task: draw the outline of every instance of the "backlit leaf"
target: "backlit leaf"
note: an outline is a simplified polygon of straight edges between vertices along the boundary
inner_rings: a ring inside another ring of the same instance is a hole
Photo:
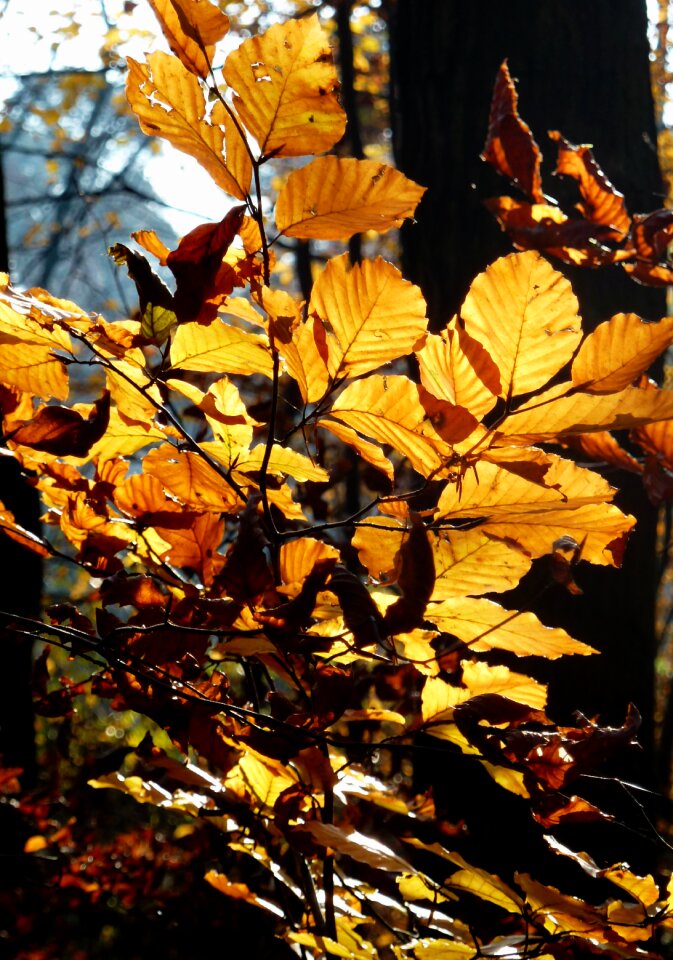
[[[126,90],[128,101],[137,118],[144,133],[165,138],[175,147],[195,158],[225,192],[241,200],[245,199],[250,185],[252,169],[249,155],[240,134],[227,114],[214,111],[214,119],[208,119],[203,91],[196,76],[188,71],[176,58],[157,50],[149,56],[147,64],[141,64],[128,57],[129,71]]]
[[[336,400],[330,411],[330,415],[368,437],[390,445],[408,459],[416,470],[426,476],[440,469],[444,458],[450,455],[451,447],[439,437],[427,419],[427,413],[419,399],[419,387],[404,376],[388,376],[372,375],[366,379],[351,383]]]
[[[308,313],[327,323],[328,368],[332,379],[359,376],[410,352],[427,330],[426,305],[419,288],[406,281],[396,267],[380,258],[350,266],[348,253],[330,260],[314,284]]]
[[[601,394],[618,392],[627,387],[650,367],[651,363],[673,342],[673,317],[666,317],[656,323],[647,323],[634,314],[618,314],[600,325],[586,337],[574,359],[571,372],[573,384],[585,392]]]
[[[496,261],[474,280],[459,313],[467,333],[484,346],[499,368],[501,383],[500,395],[507,398],[534,390],[547,383],[572,356],[582,336],[577,300],[567,279],[551,267],[535,250],[519,254],[511,254]]]
[[[337,97],[338,81],[328,40],[317,17],[313,16],[274,25],[263,34],[247,39],[227,58],[224,69],[225,81],[235,91],[234,106],[247,129],[255,138],[262,156],[296,156],[321,153],[330,149],[344,134],[346,117]]]
[[[467,409],[476,417],[481,417],[492,409],[501,390],[499,369],[481,344],[475,340],[458,324],[452,322],[441,334],[428,336],[424,345],[416,354],[419,365],[421,381],[428,391],[435,396]]]
[[[171,49],[189,71],[203,78],[207,78],[214,51],[214,45],[225,36],[229,28],[229,20],[215,5],[206,0],[149,0]]]
[[[515,586],[529,569],[531,562],[530,557],[514,544],[490,537],[478,528],[461,530],[445,529],[432,540],[436,577],[432,600],[443,600],[454,597],[505,591]]]
[[[587,145],[576,146],[568,141],[557,131],[549,131],[549,138],[558,143],[558,155],[555,173],[572,177],[578,182],[583,201],[578,207],[583,216],[588,220],[615,228],[608,239],[619,240],[628,232],[631,222],[625,206],[623,195],[611,184],[594,158],[591,148]]]
[[[257,373],[272,377],[272,362],[266,338],[224,323],[217,317],[207,325],[196,323],[185,323],[180,325],[175,334],[171,348],[172,368],[204,372],[251,374]]]
[[[525,404],[498,424],[496,434],[497,438],[506,437],[508,443],[529,443],[550,440],[554,437],[595,431],[629,429],[649,423],[673,418],[673,391],[631,387],[616,393],[601,395],[579,392],[570,392],[570,385],[566,383],[552,387]]]
[[[287,236],[305,239],[344,240],[357,233],[371,230],[384,233],[411,217],[425,190],[393,168],[376,161],[326,156],[314,160],[307,165],[291,173],[279,194],[276,206],[276,223],[279,231]]]
[[[513,611],[507,610],[490,600],[465,597],[454,597],[430,603],[426,610],[426,619],[433,623],[442,631],[456,637],[477,653],[494,649],[507,650],[518,656],[540,656],[551,659],[573,654],[588,655],[596,652],[593,648],[570,637],[563,629],[544,626],[535,615],[527,611]]]
[[[219,513],[235,513],[241,506],[240,500],[219,474],[200,456],[191,451],[177,451],[175,447],[168,443],[147,453],[143,460],[143,469],[145,473],[155,477],[173,494],[192,510]]]

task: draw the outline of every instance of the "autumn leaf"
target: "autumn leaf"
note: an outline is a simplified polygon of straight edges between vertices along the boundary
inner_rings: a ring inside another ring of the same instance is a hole
[[[414,468],[426,476],[442,468],[442,458],[450,456],[451,448],[435,431],[427,419],[427,413],[420,401],[418,387],[405,377],[372,375],[368,379],[352,382],[341,394],[331,407],[330,416],[366,436],[390,445],[409,459]],[[329,421],[323,420],[320,425],[327,426]]]
[[[432,540],[436,577],[432,600],[443,600],[448,598],[506,591],[515,586],[529,569],[531,562],[530,556],[516,543],[490,536],[480,528],[460,530],[445,529]]]
[[[180,324],[175,334],[171,347],[172,369],[180,369],[205,372],[251,374],[258,373],[268,377],[272,376],[273,365],[266,338],[225,323],[216,316],[207,326],[196,322]]]
[[[558,144],[558,155],[555,173],[572,177],[577,181],[584,201],[577,206],[581,214],[588,220],[613,228],[607,239],[620,241],[628,232],[631,222],[625,206],[624,197],[609,181],[596,161],[589,146],[585,145],[576,146],[568,141],[557,131],[549,131],[549,137]]]
[[[483,652],[493,649],[507,650],[518,656],[539,656],[553,660],[566,655],[588,655],[596,652],[592,647],[571,638],[564,629],[545,627],[535,615],[527,611],[507,610],[490,600],[465,597],[450,597],[437,602],[430,603],[426,611],[426,619],[448,634],[455,636],[475,652]]]
[[[139,120],[142,131],[149,135],[161,136],[178,149],[195,158],[225,192],[240,200],[245,200],[251,182],[252,166],[244,141],[230,116],[214,110],[214,116],[208,117],[204,96],[197,77],[190,73],[176,58],[158,51],[150,55],[146,64],[141,64],[129,57],[127,62],[129,67],[126,90],[128,102]]]
[[[624,389],[634,382],[673,341],[673,317],[666,317],[656,323],[647,323],[634,314],[617,314],[597,327],[586,337],[573,361],[571,373],[574,386],[584,391],[597,394],[614,393]]]
[[[500,370],[501,386],[500,395],[507,399],[539,388],[560,370],[574,353],[582,334],[577,302],[569,282],[535,251],[501,257],[475,279],[460,310],[460,317],[468,334],[484,346]]]
[[[426,305],[419,288],[406,281],[394,266],[380,258],[350,267],[348,253],[330,260],[314,284],[308,313],[327,326],[327,365],[332,379],[361,376],[388,362],[410,353],[426,332]]]
[[[519,117],[517,109],[518,97],[505,60],[500,67],[493,93],[486,143],[482,152],[482,158],[492,164],[498,172],[507,177],[538,203],[544,202],[540,173],[541,153],[528,125]]]
[[[162,344],[168,337],[171,329],[176,322],[173,295],[162,281],[154,272],[145,258],[123,244],[116,244],[107,251],[116,263],[126,265],[129,276],[135,283],[139,298],[139,307],[141,318],[141,334],[155,344]]]
[[[305,239],[345,240],[357,233],[371,230],[384,233],[411,217],[424,192],[424,188],[417,185],[395,169],[375,161],[328,156],[315,159],[307,165],[291,173],[279,194],[276,206],[276,223],[280,232],[287,236]]]
[[[0,298],[0,382],[46,399],[66,400],[68,393],[68,377],[64,361],[53,351],[60,350],[72,354],[70,337],[58,327],[43,327],[39,322],[17,312]]]
[[[453,320],[442,333],[428,335],[423,346],[415,351],[419,366],[421,382],[432,395],[468,410],[476,417],[481,417],[491,410],[501,392],[500,371],[485,348],[470,336],[462,326]]]
[[[189,71],[205,79],[208,75],[214,51],[214,45],[225,36],[229,28],[229,20],[215,5],[205,0],[148,0],[172,51]]]
[[[330,149],[344,134],[346,117],[337,97],[338,83],[329,44],[316,15],[273,26],[263,34],[246,40],[226,59],[223,78],[234,91],[234,107],[245,126],[257,142],[262,157],[295,156],[321,153]]]
[[[62,406],[43,406],[32,420],[12,431],[11,439],[16,443],[61,457],[67,456],[86,457],[92,446],[104,435],[109,423],[110,407],[110,394],[106,390],[101,398],[94,403],[86,419],[77,410]]]

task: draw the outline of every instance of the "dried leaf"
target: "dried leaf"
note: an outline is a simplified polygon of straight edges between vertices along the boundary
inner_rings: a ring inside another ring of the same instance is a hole
[[[635,314],[617,314],[597,327],[586,337],[574,359],[571,373],[573,386],[589,393],[601,394],[612,393],[623,390],[639,378],[649,368],[651,364],[673,341],[673,317],[666,317],[656,323],[645,322]]]
[[[279,194],[276,206],[276,223],[279,231],[287,236],[303,239],[345,240],[357,233],[372,230],[382,233],[401,225],[404,219],[411,218],[425,190],[393,168],[376,161],[326,156],[314,160],[307,165],[291,173]]]
[[[263,34],[246,40],[228,56],[224,69],[224,79],[235,92],[234,106],[245,127],[256,138],[261,156],[298,156],[327,152],[344,134],[346,117],[337,97],[338,83],[328,39],[316,15],[304,18],[274,25]]]
[[[208,0],[148,0],[172,51],[189,71],[205,79],[208,76],[214,52],[214,45],[225,36],[229,28],[229,21],[227,16]]]

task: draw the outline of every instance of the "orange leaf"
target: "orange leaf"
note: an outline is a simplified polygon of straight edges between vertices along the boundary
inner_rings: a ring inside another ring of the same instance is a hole
[[[585,145],[576,146],[567,141],[558,131],[549,131],[549,137],[558,144],[558,155],[555,173],[570,176],[578,182],[584,202],[577,205],[585,219],[614,228],[607,239],[619,241],[625,236],[629,229],[631,221],[625,206],[624,197],[609,181],[596,161],[589,146]]]
[[[369,230],[384,233],[411,217],[425,190],[393,168],[375,161],[325,156],[314,160],[300,169],[292,172],[279,194],[276,206],[276,223],[279,231],[287,236],[305,239],[346,240],[355,234]]]
[[[489,412],[495,404],[497,396],[501,394],[500,371],[485,348],[453,320],[440,335],[429,334],[423,347],[415,352],[419,365],[421,381],[428,391],[434,396],[466,409],[473,415],[478,418]]]
[[[622,390],[639,378],[651,364],[673,341],[673,317],[665,317],[658,322],[646,322],[634,314],[621,313],[602,323],[586,337],[574,359],[571,373],[573,384],[584,391],[597,394],[612,393]]]
[[[508,178],[534,200],[540,203],[545,199],[542,192],[540,172],[541,153],[528,125],[519,116],[517,110],[517,94],[508,69],[507,63],[505,60],[500,67],[492,98],[487,139],[481,156],[500,173]]]
[[[234,105],[247,130],[256,138],[262,156],[298,156],[325,152],[342,138],[347,118],[337,98],[338,82],[327,37],[316,15],[273,26],[263,34],[246,40],[228,57],[224,67],[224,79],[235,92]]]
[[[229,28],[229,19],[215,5],[205,0],[148,0],[172,51],[189,71],[205,79],[208,75],[214,51],[214,45],[225,36]]]
[[[110,413],[110,393],[106,390],[100,399],[95,402],[86,420],[77,410],[58,405],[42,407],[32,420],[12,432],[11,439],[16,443],[60,457],[69,456],[86,457],[91,448],[104,434],[108,426]]]
[[[213,115],[208,119],[204,95],[197,78],[174,57],[159,51],[149,56],[147,64],[141,64],[128,57],[129,72],[126,89],[127,99],[145,134],[164,137],[178,149],[194,157],[224,191],[240,200],[245,200],[251,181],[252,167],[245,143],[228,114],[213,110]]]
[[[574,353],[582,334],[577,300],[567,279],[551,267],[535,250],[519,254],[511,254],[496,261],[474,280],[460,311],[467,333],[482,344],[500,369],[501,386],[500,395],[507,398],[538,389],[558,372]]]
[[[348,253],[330,260],[314,284],[308,313],[327,326],[328,369],[332,379],[359,376],[411,352],[427,330],[426,305],[419,288],[404,280],[398,269],[383,259],[367,260],[351,267]]]
[[[204,372],[251,374],[258,373],[271,378],[273,367],[267,338],[230,325],[215,317],[209,324],[187,323],[178,326],[171,348],[172,368]]]

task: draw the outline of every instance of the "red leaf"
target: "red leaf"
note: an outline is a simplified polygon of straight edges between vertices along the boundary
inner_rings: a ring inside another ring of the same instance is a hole
[[[242,204],[232,208],[220,222],[201,224],[181,239],[177,248],[168,255],[167,264],[177,280],[174,308],[180,322],[196,320],[206,321],[212,319],[217,311],[217,303],[207,303],[216,297],[220,301],[232,291],[238,281],[234,269],[223,262],[223,258],[242,224],[245,208]]]
[[[506,60],[501,65],[495,84],[491,106],[487,139],[481,156],[500,173],[508,178],[536,202],[544,202],[544,196],[542,192],[540,171],[541,153],[529,127],[519,116],[517,110],[517,93],[510,76]]]
[[[109,423],[110,403],[110,393],[106,391],[95,403],[86,420],[76,411],[60,405],[43,407],[32,420],[27,422],[12,433],[10,438],[16,443],[58,456],[69,456],[84,457],[105,432]]]

